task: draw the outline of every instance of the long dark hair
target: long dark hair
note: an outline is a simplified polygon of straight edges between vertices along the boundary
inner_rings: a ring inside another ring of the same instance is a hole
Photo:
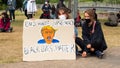
[[[4,12],[0,15],[4,15],[4,18],[9,18],[9,15],[5,12]]]
[[[70,18],[69,15],[69,14],[66,8],[65,7],[61,7],[57,10],[57,14],[60,15],[59,11],[62,10],[64,11],[64,14],[66,14],[68,20]]]
[[[50,13],[55,14],[56,13],[56,9],[54,5],[53,4],[51,10],[53,11]]]
[[[95,20],[95,14],[93,9],[88,9],[83,13],[87,13],[90,17],[91,21],[94,22]]]
[[[9,22],[10,22],[10,20],[9,16],[6,12],[4,12],[0,15],[4,15],[3,19],[2,17],[2,20],[4,23],[5,24]]]

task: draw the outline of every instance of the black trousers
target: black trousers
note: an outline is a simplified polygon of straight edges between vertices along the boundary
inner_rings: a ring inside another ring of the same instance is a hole
[[[24,10],[24,13],[28,20],[28,17],[27,10]]]
[[[100,50],[98,51],[104,52],[102,51],[106,49],[103,49],[106,47],[104,46],[103,45],[102,41],[98,39],[99,40],[93,40],[91,43],[91,47],[95,49],[95,51]],[[75,43],[83,50],[81,51],[91,52],[90,49],[87,48],[87,43],[86,45],[85,41],[78,37],[75,38]]]
[[[77,37],[75,39],[75,43],[80,47],[82,51],[86,51],[86,46],[81,38]]]
[[[15,10],[9,10],[10,18],[11,20],[15,19]]]

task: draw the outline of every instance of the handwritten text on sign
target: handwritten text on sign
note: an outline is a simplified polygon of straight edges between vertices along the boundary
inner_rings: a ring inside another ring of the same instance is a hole
[[[75,52],[74,47],[74,45],[58,45],[52,46],[54,45],[50,46],[44,46],[40,47],[38,46],[24,47],[24,54],[27,55],[35,53],[42,53],[45,52],[43,53],[52,52],[57,52],[70,53]]]
[[[71,22],[69,21],[57,20],[55,21],[51,21],[53,22],[47,21],[43,21],[36,23],[36,21],[25,21],[25,27],[29,27],[42,26],[48,25],[57,26],[63,26],[74,25],[74,21],[72,19]]]

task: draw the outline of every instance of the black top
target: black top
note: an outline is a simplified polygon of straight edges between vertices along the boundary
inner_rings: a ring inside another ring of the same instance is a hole
[[[103,33],[100,22],[98,21],[96,21],[96,23],[94,27],[94,33],[91,33],[91,32],[93,29],[93,24],[90,26],[88,26],[88,23],[84,22],[83,26],[82,27],[82,36],[83,40],[87,46],[88,43],[89,44],[91,44],[92,45],[93,43],[93,46],[98,47],[96,48],[102,51],[106,49],[107,47],[104,37]],[[95,43],[96,44],[94,44],[94,43]],[[100,47],[99,48],[99,46],[100,46]]]
[[[51,8],[50,4],[46,5],[45,3],[42,7],[43,12],[45,11],[49,11],[48,12],[52,9]]]

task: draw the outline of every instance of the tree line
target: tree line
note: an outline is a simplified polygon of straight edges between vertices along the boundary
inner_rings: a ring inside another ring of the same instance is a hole
[[[91,2],[89,1],[94,2],[103,2],[113,4],[120,4],[120,0],[77,0],[80,2]],[[0,0],[0,9],[3,9],[7,7],[7,0]],[[22,6],[22,4],[24,0],[16,0],[17,4],[17,8],[23,7]],[[36,0],[36,3],[39,4],[43,4],[45,0]],[[52,3],[56,3],[60,0],[49,0],[51,4]],[[66,2],[71,1],[69,0],[63,0]]]

